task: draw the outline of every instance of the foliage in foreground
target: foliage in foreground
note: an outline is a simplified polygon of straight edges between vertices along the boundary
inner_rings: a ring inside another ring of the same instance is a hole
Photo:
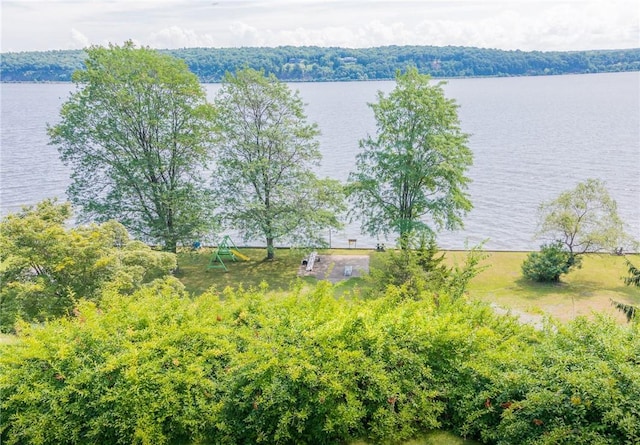
[[[131,239],[125,228],[113,220],[102,224],[67,229],[64,224],[71,215],[70,204],[60,204],[55,201],[46,200],[34,206],[25,208],[21,211],[3,218],[0,224],[0,331],[5,332],[11,331],[17,318],[32,322],[37,322],[67,314],[72,310],[78,298],[98,301],[104,289],[112,289],[124,294],[132,292],[143,284],[166,275],[176,267],[176,256],[170,253],[154,251],[145,244]]]
[[[285,297],[273,297],[265,290],[209,292],[191,301],[176,280],[172,279],[141,289],[128,298],[111,291],[99,310],[92,302],[80,303],[73,318],[53,321],[42,326],[21,325],[18,341],[0,349],[0,381],[3,443],[63,444],[292,443],[334,443],[359,438],[378,443],[390,443],[413,437],[429,429],[444,427],[491,444],[631,444],[640,441],[640,338],[635,325],[619,326],[609,319],[580,320],[538,332],[493,313],[492,309],[440,294],[437,302],[428,291],[417,298],[407,298],[401,289],[390,285],[385,295],[375,300],[335,299],[330,284],[324,282],[310,292],[295,288]]]

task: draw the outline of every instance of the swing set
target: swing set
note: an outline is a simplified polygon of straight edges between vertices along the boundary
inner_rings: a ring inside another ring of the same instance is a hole
[[[249,262],[250,258],[240,252],[235,244],[229,236],[225,235],[216,248],[211,257],[206,270],[220,268],[228,271],[223,259],[224,256],[234,262],[240,260]]]

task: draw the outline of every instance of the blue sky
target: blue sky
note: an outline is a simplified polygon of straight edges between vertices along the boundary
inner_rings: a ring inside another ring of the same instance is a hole
[[[347,1],[326,0],[98,0],[2,0],[0,8],[2,27],[0,46],[1,52],[82,48],[91,44],[121,43],[129,39],[139,44],[156,48],[256,46],[301,45],[364,47],[387,45],[456,45],[525,50],[571,50],[629,48],[640,47],[640,3],[636,0],[498,0],[492,1],[470,0],[394,0]]]

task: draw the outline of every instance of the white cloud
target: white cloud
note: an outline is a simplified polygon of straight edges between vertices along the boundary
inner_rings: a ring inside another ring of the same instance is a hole
[[[74,28],[71,28],[71,43],[68,49],[81,49],[87,47],[91,44],[90,40],[81,32]]]
[[[640,47],[640,3],[634,0],[374,0],[365,1],[347,0],[134,0],[86,1],[72,0],[2,0],[2,43],[4,51],[58,49],[110,42],[119,43],[129,39],[156,48],[172,48],[194,46],[258,46],[305,45],[360,47],[397,44],[458,45],[530,50],[560,50]]]
[[[234,21],[227,28],[228,32],[227,37],[228,40],[222,40],[219,42],[219,46],[263,46],[264,42],[261,31],[254,27],[240,21]]]
[[[205,47],[212,46],[214,42],[213,37],[209,34],[199,34],[191,29],[185,29],[174,25],[156,32],[152,32],[150,35],[148,45],[152,47],[161,48],[199,47]]]

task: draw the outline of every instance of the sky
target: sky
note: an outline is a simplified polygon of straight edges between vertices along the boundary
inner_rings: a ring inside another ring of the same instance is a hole
[[[92,45],[122,44],[126,40],[154,48],[267,46],[294,45],[336,46],[354,48],[393,45],[469,46],[510,50],[568,51],[573,50],[640,48],[640,0],[396,0],[217,0],[0,0],[1,23],[0,52],[79,49]]]

